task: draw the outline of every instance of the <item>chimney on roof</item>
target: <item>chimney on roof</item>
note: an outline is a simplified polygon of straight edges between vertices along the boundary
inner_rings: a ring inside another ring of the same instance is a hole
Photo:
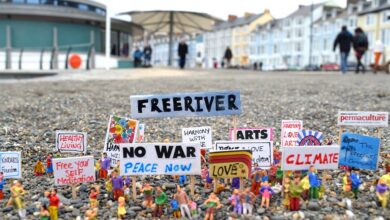
[[[231,22],[237,19],[237,16],[235,15],[228,15],[228,21]]]

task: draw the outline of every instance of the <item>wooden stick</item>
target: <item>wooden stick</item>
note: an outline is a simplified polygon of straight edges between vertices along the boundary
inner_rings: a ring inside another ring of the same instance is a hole
[[[345,127],[341,126],[340,125],[339,130],[338,145],[341,145],[341,143],[342,139],[341,141],[342,135],[344,128]]]
[[[71,186],[72,192],[72,199],[77,199],[77,191],[76,184],[72,184]]]
[[[134,203],[136,200],[136,194],[137,196],[136,189],[136,176],[131,176],[132,186],[132,196]]]
[[[382,137],[382,128],[377,128],[377,137],[381,139]]]
[[[196,176],[192,175],[190,177],[190,190],[191,196],[194,196],[195,194],[195,177]]]
[[[213,178],[213,184],[214,190],[213,188],[214,193],[217,193],[218,184],[217,183],[218,179],[217,178]]]
[[[244,189],[244,181],[243,177],[240,177],[240,190],[243,191]]]

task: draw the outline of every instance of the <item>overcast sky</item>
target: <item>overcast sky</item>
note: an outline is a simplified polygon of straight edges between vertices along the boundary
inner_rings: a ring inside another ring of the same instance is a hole
[[[296,10],[300,4],[309,5],[312,1],[315,3],[322,2],[325,0],[95,0],[108,6],[113,13],[116,14],[123,12],[135,10],[180,10],[202,12],[208,13],[222,19],[226,19],[228,14],[233,14],[242,16],[244,12],[260,13],[264,11],[264,9],[270,9],[272,15],[276,18],[280,18],[286,16]],[[344,7],[346,0],[332,0]]]

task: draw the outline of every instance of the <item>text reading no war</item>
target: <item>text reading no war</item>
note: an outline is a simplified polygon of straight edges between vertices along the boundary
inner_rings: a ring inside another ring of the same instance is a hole
[[[131,113],[133,118],[171,117],[202,116],[211,116],[234,115],[241,114],[242,110],[241,108],[240,91],[224,91],[222,92],[192,93],[180,93],[156,95],[139,95],[130,97],[131,107]]]
[[[121,158],[120,169],[121,175],[155,175],[159,174],[172,175],[199,175],[201,170],[200,157],[200,148],[195,146],[194,144],[180,143],[149,143],[145,144],[120,144],[120,152]]]

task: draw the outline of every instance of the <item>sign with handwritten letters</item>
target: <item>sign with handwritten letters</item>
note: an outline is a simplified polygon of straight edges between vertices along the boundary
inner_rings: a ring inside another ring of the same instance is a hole
[[[136,143],[141,143],[145,141],[144,137],[145,131],[145,124],[143,123],[139,123],[138,126],[137,140]]]
[[[375,127],[388,127],[388,112],[370,112],[348,111],[339,111],[338,116],[338,125],[341,126],[356,126]]]
[[[335,146],[326,146],[302,147],[298,146],[290,147],[286,147],[282,148],[282,170],[308,170],[312,164],[316,169],[320,170],[331,169],[338,169],[340,146],[333,145]]]
[[[301,130],[298,134],[298,146],[317,146],[322,145],[321,142],[323,138],[323,134],[322,132],[307,130]]]
[[[185,93],[160,94],[156,95],[140,95],[130,96],[131,110],[131,116],[138,119],[141,118],[170,117],[183,117],[200,116],[204,117],[230,115],[239,115],[242,111],[241,107],[240,92],[238,91],[222,91],[220,92],[207,92]]]
[[[138,128],[138,121],[132,119],[121,117],[114,116],[110,116],[109,122],[108,124],[105,142],[104,148],[104,152],[106,152],[108,156],[111,160],[111,166],[116,166],[117,162],[120,157],[119,153],[120,151],[119,144],[124,143],[136,143]]]
[[[0,171],[3,172],[4,178],[22,178],[21,175],[21,152],[0,152]]]
[[[235,128],[237,129],[230,128],[229,131],[230,136],[230,140],[234,141],[234,140],[238,141],[245,140],[254,140],[269,141],[273,141],[273,128]],[[234,133],[235,130],[235,135]]]
[[[120,144],[120,174],[124,176],[135,175],[200,175],[201,171],[201,157],[200,148],[194,144],[188,143],[140,143],[138,144]]]
[[[93,156],[85,156],[81,157],[57,158],[53,158],[54,184],[57,185],[70,185],[74,184],[83,183],[94,182],[95,180],[94,160]]]
[[[231,178],[240,177],[247,178],[251,175],[252,163],[252,156],[251,151],[238,150],[236,151],[215,151],[209,153],[209,173],[210,177],[215,178]]]
[[[243,150],[248,150],[252,152],[252,163],[257,163],[260,168],[265,169],[269,169],[271,166],[273,162],[273,142],[271,141],[236,141],[238,142],[230,141],[216,141],[214,150],[217,151]]]
[[[192,143],[199,144],[200,147],[204,149],[208,148],[212,148],[212,134],[211,127],[195,127],[191,128],[182,128],[182,142],[185,143]]]
[[[375,137],[371,137],[358,134],[348,133],[343,133],[342,136],[341,142],[340,159],[339,164],[356,168],[370,170],[376,170],[377,168],[379,151],[380,147],[380,139]]]
[[[87,147],[87,134],[86,132],[82,132],[62,131],[56,131],[56,148],[59,152],[64,153],[86,153]]]
[[[282,120],[281,135],[281,145],[282,147],[286,147],[297,146],[298,144],[298,134],[301,129],[302,131],[303,123],[301,120]]]

